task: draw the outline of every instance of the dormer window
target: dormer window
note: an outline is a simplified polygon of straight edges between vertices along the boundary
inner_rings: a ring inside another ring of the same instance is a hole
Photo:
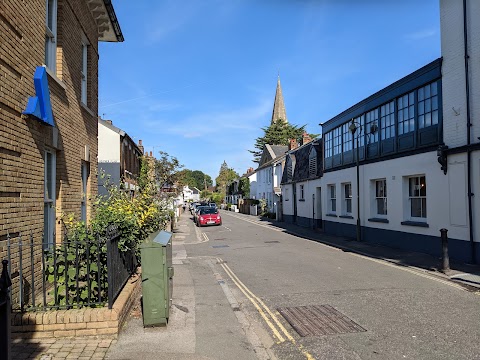
[[[316,176],[317,172],[317,153],[315,148],[313,147],[312,146],[309,156],[309,177],[313,177]]]
[[[293,180],[293,163],[291,155],[289,157],[288,155],[286,162],[287,180],[289,182]]]

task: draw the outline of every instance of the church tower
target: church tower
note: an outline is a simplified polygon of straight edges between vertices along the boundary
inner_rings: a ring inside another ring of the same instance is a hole
[[[272,113],[271,124],[277,123],[276,122],[280,119],[281,119],[286,122],[288,122],[286,114],[286,112],[280,81],[280,76],[278,76],[276,91],[273,110]]]

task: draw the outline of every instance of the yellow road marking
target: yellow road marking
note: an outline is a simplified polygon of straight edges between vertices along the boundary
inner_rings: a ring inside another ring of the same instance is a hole
[[[256,296],[236,275],[227,264],[225,264],[221,258],[217,258],[218,263],[219,263],[230,278],[244,295],[250,300],[270,328],[274,334],[280,341],[280,343],[286,341],[283,337],[279,332],[275,326],[270,320],[260,306],[261,305],[289,341],[297,347],[301,353],[305,356],[307,360],[315,360],[313,356],[307,352],[302,344],[297,344],[293,337],[283,325],[276,316],[263,301]]]

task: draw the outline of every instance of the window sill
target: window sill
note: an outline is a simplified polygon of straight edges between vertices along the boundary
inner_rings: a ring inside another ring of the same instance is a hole
[[[337,217],[337,215],[335,214],[327,214],[324,216],[331,217]]]
[[[80,102],[81,107],[89,113],[92,117],[96,117],[95,113],[85,104],[82,102]]]
[[[368,221],[371,222],[385,223],[389,223],[389,220],[384,218],[369,218]]]
[[[349,215],[340,215],[339,218],[349,219],[353,219],[353,216]]]
[[[412,221],[404,221],[400,223],[402,224],[401,225],[413,226],[420,227],[424,227],[428,228],[429,227],[428,223],[424,222]]]
[[[65,90],[66,90],[66,86],[64,82],[57,77],[54,71],[49,68],[49,67],[44,64],[42,65],[46,70],[47,74],[60,86]]]
[[[305,202],[305,199],[300,199],[297,201],[301,202]]]

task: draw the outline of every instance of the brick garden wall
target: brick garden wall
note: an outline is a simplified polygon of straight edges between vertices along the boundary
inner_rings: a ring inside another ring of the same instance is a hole
[[[112,309],[104,308],[88,308],[68,310],[22,313],[12,314],[12,332],[14,338],[42,338],[63,337],[109,335],[117,336],[122,326],[125,322],[134,303],[141,294],[141,268],[138,273],[131,277],[114,303]]]

